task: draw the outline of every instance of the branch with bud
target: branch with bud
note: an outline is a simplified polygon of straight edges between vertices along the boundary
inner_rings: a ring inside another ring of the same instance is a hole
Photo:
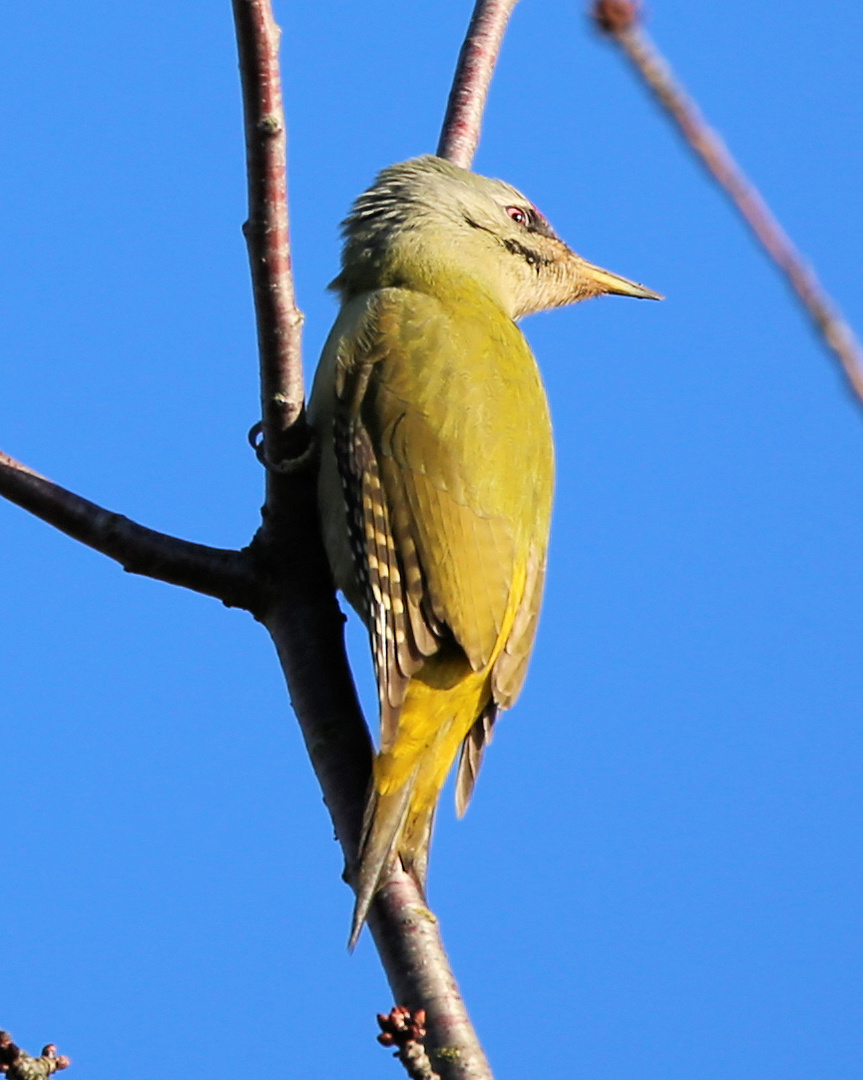
[[[72,1062],[66,1055],[58,1055],[56,1044],[50,1043],[44,1046],[39,1057],[32,1056],[15,1044],[10,1033],[6,1031],[0,1031],[0,1072],[4,1073],[10,1080],[45,1080],[55,1072],[66,1069]]]
[[[382,1032],[377,1037],[378,1042],[387,1047],[397,1047],[394,1056],[404,1065],[410,1080],[440,1080],[439,1075],[434,1071],[424,1045],[426,1016],[425,1009],[418,1009],[413,1012],[405,1006],[396,1006],[387,1014],[378,1014],[377,1019]]]

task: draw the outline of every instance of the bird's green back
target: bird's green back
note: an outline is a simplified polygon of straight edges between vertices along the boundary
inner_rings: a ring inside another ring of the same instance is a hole
[[[317,418],[316,398],[325,396],[324,383],[333,384],[336,409],[360,424],[374,450],[396,552],[408,563],[415,553],[422,575],[418,608],[434,636],[450,632],[476,671],[496,653],[512,589],[521,582],[519,605],[530,608],[518,622],[521,640],[507,641],[503,663],[513,669],[500,705],[510,705],[519,688],[535,628],[548,533],[553,483],[553,453],[549,413],[536,362],[519,328],[484,291],[467,279],[449,281],[446,296],[394,286],[370,292],[349,302],[325,349],[310,412]]]

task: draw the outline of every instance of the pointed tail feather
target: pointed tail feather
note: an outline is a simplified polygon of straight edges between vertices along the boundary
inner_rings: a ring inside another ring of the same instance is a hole
[[[386,868],[395,854],[408,813],[416,778],[414,774],[409,780],[393,793],[382,795],[375,790],[371,792],[366,809],[363,833],[359,851],[355,902],[348,948],[353,951],[367,917],[370,905]]]
[[[425,755],[402,785],[393,792],[383,794],[376,790],[371,792],[366,809],[355,884],[356,896],[349,946],[351,951],[358,940],[372,901],[393,859],[398,856],[405,871],[413,877],[424,897],[426,888],[429,850],[439,792],[455,752],[454,748],[442,761],[432,753]],[[446,729],[437,741],[445,741]]]
[[[443,689],[418,678],[410,681],[399,724],[395,745],[376,757],[374,772],[374,789],[369,796],[354,882],[356,897],[349,948],[356,944],[373,898],[396,855],[424,893],[431,833],[439,795],[460,745],[475,726],[477,732],[476,751],[471,758],[469,795],[478,770],[482,749],[490,736],[495,710],[489,703],[488,668],[461,678],[454,686]],[[439,672],[432,671],[436,681],[442,681]]]
[[[485,707],[465,737],[461,747],[456,782],[455,796],[457,816],[462,819],[467,809],[479,774],[485,749],[491,743],[494,724],[497,716],[498,706],[491,700]]]
[[[413,877],[424,896],[426,892],[429,852],[436,810],[436,803],[432,803],[409,815],[404,826],[399,844],[399,854],[405,871]]]

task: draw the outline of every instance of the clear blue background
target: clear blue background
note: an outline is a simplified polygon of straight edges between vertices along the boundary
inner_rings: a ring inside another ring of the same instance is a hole
[[[668,294],[661,306],[609,298],[525,323],[546,378],[558,435],[559,479],[547,600],[532,670],[518,707],[502,721],[468,818],[457,824],[446,793],[433,852],[430,897],[498,1080],[566,1076],[605,1080],[859,1080],[862,1071],[861,962],[863,417],[779,280],[612,50],[592,33],[578,4],[523,0],[513,20],[492,91],[477,168],[521,186],[584,256]],[[344,949],[352,898],[339,878],[340,860],[267,637],[249,616],[199,596],[131,576],[11,506],[0,503],[0,679],[2,858],[0,1021],[31,1051],[50,1038],[75,1058],[70,1080],[149,1080],[155,1073],[253,1071],[309,1078],[398,1076],[375,1039],[374,1013],[393,1003],[367,938],[351,958]],[[76,491],[153,527],[219,546],[242,546],[255,528],[263,478],[244,437],[258,413],[253,321],[244,244],[245,180],[233,27],[228,0],[31,2],[4,11],[0,63],[2,168],[0,447]],[[854,323],[862,327],[863,13],[858,3],[654,1],[650,29]],[[280,3],[297,279],[310,371],[336,308],[325,287],[338,268],[337,222],[382,165],[433,149],[470,2],[372,3]],[[351,647],[370,703],[365,642],[354,628]]]

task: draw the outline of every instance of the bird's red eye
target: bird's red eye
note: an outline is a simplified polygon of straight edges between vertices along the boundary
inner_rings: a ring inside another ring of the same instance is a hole
[[[506,212],[517,224],[522,225],[527,224],[527,216],[524,210],[515,206],[506,207]]]

